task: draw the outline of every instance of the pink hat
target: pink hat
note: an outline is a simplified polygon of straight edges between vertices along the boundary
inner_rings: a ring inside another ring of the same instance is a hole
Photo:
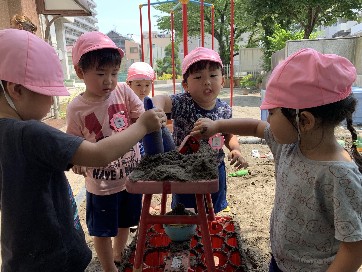
[[[275,67],[269,79],[266,89],[265,97],[260,108],[263,109],[269,109],[281,107],[296,109],[301,109],[315,107],[332,103],[345,99],[351,92],[351,87],[356,78],[356,70],[352,63],[346,58],[333,54],[322,54],[313,49],[307,48],[299,51],[290,56]]]
[[[152,67],[148,64],[144,62],[135,62],[130,66],[128,70],[127,81],[142,80],[152,80],[152,82],[155,78],[155,73]]]
[[[63,70],[59,59],[53,47],[33,34],[27,31],[15,29],[6,29],[0,31],[0,79],[21,85],[30,90],[37,93],[49,96],[61,96],[70,95],[67,89],[64,85]]]
[[[201,60],[207,60],[212,61],[218,63],[222,66],[222,61],[218,53],[214,50],[203,47],[197,47],[188,54],[185,57],[182,63],[182,74],[184,75],[190,66],[195,63]]]
[[[117,49],[121,55],[121,59],[124,55],[124,53],[122,49],[117,47],[117,45],[106,35],[100,32],[96,31],[91,31],[93,32],[87,32],[81,35],[75,43],[72,50],[72,57],[73,65],[77,65],[78,64],[81,57],[86,53],[92,51],[106,48],[110,48]]]

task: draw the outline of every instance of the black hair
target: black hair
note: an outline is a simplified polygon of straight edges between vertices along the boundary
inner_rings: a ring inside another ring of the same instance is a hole
[[[207,65],[209,65],[209,69],[214,70],[220,69],[222,73],[222,75],[224,75],[223,71],[222,66],[220,63],[212,61],[206,60],[201,60],[192,64],[187,70],[183,76],[183,83],[186,83],[188,78],[190,74],[201,71],[201,70],[206,69]]]
[[[80,59],[78,64],[80,68],[84,71],[86,71],[95,67],[98,69],[102,67],[109,66],[117,67],[120,66],[121,62],[121,56],[118,50],[113,48],[104,48],[85,53]]]
[[[350,131],[352,137],[351,154],[354,160],[358,167],[360,172],[362,172],[362,157],[357,150],[357,133],[353,125],[353,118],[352,116],[356,109],[357,104],[357,100],[352,93],[351,95],[342,100],[332,103],[316,107],[308,108],[299,110],[299,114],[304,111],[310,112],[314,117],[319,119],[323,125],[331,126],[335,127],[343,121],[346,120],[347,129]],[[288,108],[281,108],[283,115],[291,122],[293,126],[297,129],[297,125],[295,120],[296,114],[296,110]]]

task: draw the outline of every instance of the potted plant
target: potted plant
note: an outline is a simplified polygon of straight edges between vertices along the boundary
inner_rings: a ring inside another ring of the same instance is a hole
[[[249,74],[241,78],[240,82],[241,90],[242,88],[242,93],[243,95],[247,95],[249,92],[249,90],[256,87],[256,82],[252,74]]]

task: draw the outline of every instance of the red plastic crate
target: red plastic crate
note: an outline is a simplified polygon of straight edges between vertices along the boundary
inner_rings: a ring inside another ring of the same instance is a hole
[[[195,272],[207,272],[207,268],[205,262],[204,253],[199,225],[197,228],[196,233],[190,241],[180,243],[172,242],[165,233],[161,224],[149,225],[146,237],[146,242],[145,251],[143,259],[143,271],[154,272],[165,271],[166,258],[172,254],[171,251],[175,251],[174,246],[181,247],[181,252],[184,251],[190,256],[189,262],[191,267],[180,271]],[[209,223],[210,235],[211,235],[214,260],[218,260],[216,267],[216,271],[229,272],[239,271],[241,272],[246,271],[245,262],[242,254],[240,250],[240,240],[235,223],[230,217],[216,217],[215,221]],[[135,252],[136,241],[134,240],[129,247],[126,252],[120,271],[132,272]]]

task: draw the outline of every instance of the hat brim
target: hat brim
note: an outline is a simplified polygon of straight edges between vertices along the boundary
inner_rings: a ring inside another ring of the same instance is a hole
[[[45,95],[50,96],[69,96],[70,94],[66,87],[64,86],[55,86],[43,87],[28,85],[21,85],[28,89],[34,92]]]
[[[127,77],[127,81],[134,81],[138,80],[139,81],[144,80],[148,80],[152,81],[155,79],[147,76],[141,76],[143,77],[139,76],[132,76],[128,78]]]

